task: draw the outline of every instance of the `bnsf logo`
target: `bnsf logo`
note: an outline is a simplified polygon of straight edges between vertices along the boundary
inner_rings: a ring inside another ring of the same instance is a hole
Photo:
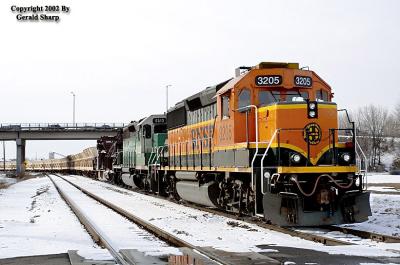
[[[305,141],[310,143],[311,145],[315,145],[319,143],[320,143],[322,135],[321,129],[319,125],[315,123],[310,123],[304,127],[303,134],[304,134],[303,137]]]
[[[213,131],[213,125],[209,125],[207,126],[200,127],[196,128],[193,128],[191,131],[192,140],[192,144],[194,148],[200,148],[200,144],[202,140],[203,144],[203,148],[208,148],[212,137]]]

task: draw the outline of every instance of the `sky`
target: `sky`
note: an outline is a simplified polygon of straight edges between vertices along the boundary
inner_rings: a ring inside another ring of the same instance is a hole
[[[357,0],[353,1],[284,0],[278,1],[259,0],[239,1],[235,0],[203,1],[175,0],[131,1],[5,0],[0,2],[0,123],[35,123],[40,122],[61,123],[72,122],[72,90],[76,95],[76,122],[129,122],[153,113],[163,113],[166,108],[165,86],[170,84],[169,95],[170,105],[207,87],[232,77],[237,66],[254,66],[262,61],[297,62],[302,66],[308,66],[332,86],[339,107],[353,109],[372,103],[392,109],[396,102],[400,102],[399,70],[400,54],[400,15],[400,1]],[[59,14],[60,22],[19,22],[16,18],[17,13],[11,12],[11,6],[48,5],[69,5],[70,14]],[[94,145],[94,141],[29,141],[26,146],[27,157],[46,157],[50,151],[66,154],[76,153],[86,147]],[[8,158],[15,157],[15,142],[6,143]]]

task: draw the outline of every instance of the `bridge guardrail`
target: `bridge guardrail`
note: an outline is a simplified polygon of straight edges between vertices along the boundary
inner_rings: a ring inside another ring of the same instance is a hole
[[[122,128],[127,124],[121,123],[64,123],[4,123],[0,125],[0,131],[27,131],[50,130],[106,130],[113,130]]]

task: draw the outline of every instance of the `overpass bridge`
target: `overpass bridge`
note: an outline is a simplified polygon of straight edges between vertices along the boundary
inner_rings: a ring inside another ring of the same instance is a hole
[[[75,124],[67,123],[9,123],[7,124],[0,124],[0,141],[15,141],[17,150],[16,165],[16,174],[19,175],[24,172],[25,148],[26,140],[96,140],[103,136],[114,136],[124,127],[124,123],[73,123]]]

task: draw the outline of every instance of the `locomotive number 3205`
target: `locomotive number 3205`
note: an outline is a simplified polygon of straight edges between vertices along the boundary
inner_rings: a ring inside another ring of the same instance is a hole
[[[273,86],[282,84],[282,76],[276,75],[263,75],[261,76],[256,76],[256,78],[255,82],[257,86]]]
[[[294,80],[295,86],[310,87],[312,87],[312,78],[307,76],[295,76]]]

